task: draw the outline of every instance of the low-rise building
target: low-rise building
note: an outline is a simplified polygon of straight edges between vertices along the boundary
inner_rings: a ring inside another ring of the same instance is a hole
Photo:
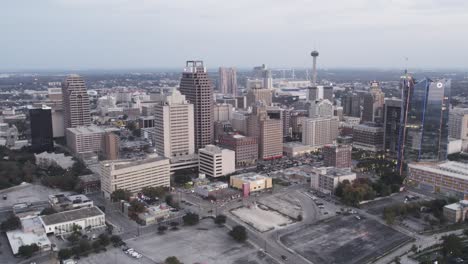
[[[467,220],[468,220],[468,200],[461,200],[460,202],[451,204],[444,206],[443,211],[443,213],[445,217],[449,222],[454,223],[463,222]]]
[[[283,143],[283,154],[288,157],[295,157],[304,155],[312,152],[318,149],[317,147],[312,146],[303,144],[300,142],[286,142],[288,143]]]
[[[66,156],[62,153],[53,153],[43,152],[38,154],[33,154],[35,155],[36,165],[37,165],[42,168],[47,168],[50,166],[58,166],[62,168],[63,169],[68,169],[72,167],[74,163],[74,161],[71,156]]]
[[[19,248],[23,246],[34,244],[38,245],[41,251],[47,251],[51,250],[51,243],[46,234],[42,225],[42,223],[39,217],[27,217],[25,218],[21,218],[21,229],[14,230],[6,232],[7,237],[13,253],[14,255],[18,254]]]
[[[343,182],[344,180],[348,180],[350,183],[356,179],[356,174],[348,169],[337,168],[331,167],[322,167],[314,169],[311,175],[311,188],[318,190],[324,193],[333,193],[339,183]]]
[[[227,175],[235,171],[235,152],[231,150],[227,149],[223,149],[214,145],[206,145],[205,148],[199,149],[199,172],[211,177],[219,177]]]
[[[450,161],[446,161],[444,162],[430,162],[410,163],[408,166],[408,183],[417,186],[417,187],[427,191],[441,193],[447,196],[453,196],[463,198],[468,192],[468,164]]]
[[[109,198],[113,191],[120,189],[125,189],[135,194],[141,191],[145,187],[156,187],[161,186],[166,187],[170,187],[170,164],[169,159],[160,157],[155,157],[142,160],[121,160],[103,161],[100,165],[101,189],[105,197]]]
[[[76,209],[95,206],[94,205],[93,201],[84,195],[81,194],[75,195],[55,194],[57,195],[49,195],[49,203],[55,210],[59,211],[63,211]]]
[[[142,221],[143,224],[148,225],[152,224],[165,219],[169,217],[171,210],[170,212],[171,207],[170,207],[166,204],[160,204],[160,205],[148,207],[146,211],[142,213],[138,214],[138,218]]]
[[[216,196],[216,193],[220,191],[228,188],[228,184],[223,182],[214,182],[204,185],[199,185],[195,187],[194,192],[199,195],[205,198],[211,196]]]
[[[46,233],[51,234],[59,235],[72,233],[75,225],[79,226],[83,229],[93,229],[103,227],[105,227],[105,215],[98,207],[92,206],[94,207],[83,208],[61,212],[49,215],[40,216],[41,221]]]
[[[352,147],[349,145],[339,145],[335,144],[331,145],[332,144],[328,145],[325,145],[322,151],[323,156],[324,160],[324,165],[328,167],[347,168],[351,168],[352,164]]]
[[[265,176],[257,174],[258,173],[250,172],[252,173],[247,173],[236,175],[230,176],[230,186],[243,191],[244,196],[248,196],[252,192],[260,191],[266,189],[272,188],[272,178]]]

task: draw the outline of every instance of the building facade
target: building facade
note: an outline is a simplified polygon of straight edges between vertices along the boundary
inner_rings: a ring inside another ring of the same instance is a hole
[[[232,68],[220,67],[219,70],[218,88],[219,92],[223,93],[224,94],[229,94],[235,96],[237,95],[237,73],[236,68]]]
[[[92,229],[104,227],[106,226],[105,221],[105,214],[97,207],[93,206],[93,207],[77,209],[68,211],[61,212],[49,215],[40,216],[42,223],[47,234],[63,235],[73,233],[75,225],[80,226],[83,230],[86,228],[90,228]]]
[[[240,168],[254,166],[256,165],[258,158],[258,139],[255,137],[249,137],[238,134],[223,134],[219,139],[219,144],[223,147],[235,151],[235,158],[236,168]]]
[[[210,177],[221,177],[229,174],[235,172],[235,152],[231,150],[227,149],[223,149],[217,146],[213,145],[208,145],[203,148],[199,150],[199,172],[204,174]]]
[[[62,93],[63,99],[62,101],[64,113],[64,129],[70,128],[74,128],[80,126],[87,126],[91,125],[90,108],[90,102],[85,83],[81,76],[77,75],[69,75],[62,84]]]
[[[31,146],[33,151],[36,152],[52,151],[54,148],[53,138],[52,117],[51,107],[43,106],[40,108],[30,108],[29,111],[30,122],[31,136]]]
[[[311,177],[311,188],[318,190],[324,193],[333,193],[338,185],[340,183],[346,180],[350,182],[354,181],[356,178],[356,174],[352,172],[348,169],[343,169],[331,167],[323,167],[317,168],[312,170]]]
[[[337,118],[333,117],[329,118],[323,117],[317,118],[311,118],[305,119],[302,128],[302,143],[306,145],[317,147],[321,147],[327,144],[331,144],[335,141],[338,136],[338,130],[339,122]]]
[[[283,144],[283,126],[282,121],[280,116],[277,116],[277,118],[273,118],[269,116],[267,112],[266,107],[262,106],[254,106],[252,113],[248,116],[247,121],[247,135],[249,136],[258,138],[258,144],[259,148],[258,152],[259,156],[259,159],[266,160],[276,159],[282,157],[283,149],[282,142]]]
[[[103,136],[103,146],[102,151],[103,149],[103,155],[106,160],[115,160],[119,158],[120,140],[120,139],[118,135],[112,132],[106,132]]]
[[[96,126],[89,126],[85,127],[68,128],[66,131],[66,136],[67,146],[76,154],[89,153],[93,152],[94,153],[98,153],[102,150],[103,142],[103,137],[105,133],[105,130]]]
[[[384,131],[383,127],[379,126],[374,123],[369,123],[367,124],[363,124],[357,125],[353,127],[353,147],[364,150],[376,152],[383,150],[383,143]]]
[[[325,145],[322,150],[322,154],[324,159],[324,164],[326,167],[347,168],[352,168],[352,147],[349,145],[340,145],[334,144],[332,145]]]
[[[391,154],[396,154],[398,150],[398,144],[400,127],[401,113],[401,103],[402,103],[401,99],[390,98],[385,99],[384,110],[384,150]]]

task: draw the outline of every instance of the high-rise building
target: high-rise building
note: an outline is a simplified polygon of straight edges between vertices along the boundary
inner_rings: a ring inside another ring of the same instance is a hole
[[[326,167],[347,168],[351,168],[352,164],[352,147],[349,145],[343,145],[332,144],[328,145],[325,145],[323,149],[322,148],[322,152],[324,159],[324,164]]]
[[[247,119],[247,136],[258,137],[259,155],[259,159],[265,160],[269,160],[283,157],[282,156],[283,150],[283,126],[281,116],[274,118],[268,115],[267,111],[265,106],[254,105],[252,112]]]
[[[35,152],[51,151],[54,147],[53,140],[52,117],[51,108],[44,105],[40,108],[30,108],[29,111],[30,122],[31,134],[31,142],[32,150]]]
[[[235,152],[231,150],[227,149],[223,149],[217,146],[213,145],[208,145],[204,147],[206,148],[199,149],[199,172],[204,174],[210,177],[221,177],[229,174],[235,172]]]
[[[268,106],[272,104],[272,91],[268,89],[262,88],[253,88],[249,90],[248,91],[246,96],[247,106],[247,107],[252,106],[257,103],[260,102],[265,105]]]
[[[66,133],[66,137],[67,147],[75,154],[97,153],[101,151],[103,142],[103,136],[106,131],[100,127],[94,126],[89,126],[85,127],[67,128]]]
[[[238,134],[223,134],[219,139],[219,143],[221,146],[234,151],[236,158],[236,168],[239,168],[253,166],[256,164],[258,157],[258,139],[255,137],[249,137]]]
[[[194,113],[194,105],[187,101],[185,96],[180,93],[177,89],[173,89],[169,94],[165,94],[159,104],[155,106],[155,115],[154,138],[157,154],[169,158],[180,156],[191,155],[195,153],[195,142]]]
[[[383,116],[384,94],[380,88],[379,83],[374,81],[371,84],[370,92],[363,94],[363,102],[362,121],[367,122],[382,122]]]
[[[468,138],[468,108],[454,108],[450,110],[448,125],[449,125],[448,131],[449,129],[449,137],[455,139],[460,139],[467,140]]]
[[[237,95],[237,79],[236,68],[230,68],[220,67],[219,70],[218,88],[219,92],[223,93],[224,94],[229,94],[235,96]]]
[[[355,93],[349,93],[344,95],[343,94],[342,100],[343,110],[343,114],[346,116],[356,117],[361,118],[361,114],[362,96],[359,95],[361,94]]]
[[[338,136],[338,132],[339,122],[336,117],[320,117],[318,118],[311,118],[305,119],[302,128],[302,144],[309,145],[315,147],[321,147],[327,144],[331,144],[335,141]]]
[[[402,110],[401,127],[399,136],[398,167],[401,174],[403,172],[404,164],[413,161],[436,161],[445,160],[447,155],[448,139],[448,125],[450,94],[450,90],[451,84],[450,80],[444,79],[438,81],[434,81],[427,78],[417,82],[410,75],[405,75],[402,79]]]
[[[103,136],[103,155],[106,160],[117,160],[119,157],[119,151],[120,139],[118,135],[114,133],[110,132],[106,132]]]
[[[267,68],[268,67],[264,64],[263,64],[260,66],[254,67],[254,74],[256,78],[261,78],[262,80],[262,88],[267,89],[272,89],[273,87],[273,83],[272,79],[271,70]]]
[[[194,105],[194,115],[195,137],[195,151],[212,143],[214,135],[213,120],[213,87],[211,81],[208,77],[207,71],[202,61],[187,61],[180,83],[180,92],[185,95],[187,100]]]
[[[214,121],[227,121],[231,120],[233,112],[233,106],[230,104],[222,103],[224,104],[216,104],[213,106],[214,110]]]
[[[398,150],[398,137],[400,129],[401,109],[401,103],[402,103],[401,99],[393,98],[385,98],[384,113],[384,150],[392,154],[396,154]]]
[[[363,124],[357,125],[353,127],[353,147],[359,149],[376,152],[383,150],[383,144],[384,132],[384,128],[374,123],[367,123]]]
[[[323,99],[325,100],[329,100],[333,105],[334,101],[334,94],[333,87],[331,86],[324,86],[323,89]]]
[[[77,127],[82,126],[88,126],[91,124],[90,109],[90,104],[88,95],[84,80],[78,75],[69,75],[62,84],[62,89],[64,116],[64,129]]]
[[[323,99],[325,100],[314,101],[310,101],[309,104],[309,116],[310,118],[319,117],[330,117],[334,116],[334,109],[333,104],[327,99]]]

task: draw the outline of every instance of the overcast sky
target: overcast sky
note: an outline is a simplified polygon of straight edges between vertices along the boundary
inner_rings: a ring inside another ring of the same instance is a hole
[[[315,48],[320,52],[319,68],[350,67],[402,68],[405,64],[405,57],[409,57],[409,68],[468,68],[468,0],[236,0],[15,0],[0,2],[0,70],[26,69],[102,69],[183,67],[186,60],[202,59],[208,67],[228,66],[249,67],[265,63],[272,67],[303,67],[311,64],[310,51]]]

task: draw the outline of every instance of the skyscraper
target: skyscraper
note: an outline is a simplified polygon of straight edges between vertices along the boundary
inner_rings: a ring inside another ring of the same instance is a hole
[[[311,118],[305,119],[302,128],[302,144],[309,145],[315,147],[321,147],[327,144],[331,144],[335,141],[338,136],[339,120],[335,117],[321,117],[317,118]]]
[[[276,115],[274,118],[267,114],[266,106],[256,105],[253,108],[252,112],[247,119],[247,135],[253,137],[258,137],[259,159],[265,160],[269,160],[283,157],[282,156],[283,150],[283,126],[281,116]]]
[[[401,99],[393,98],[386,98],[384,106],[384,150],[392,154],[396,154],[398,149],[398,135],[400,130],[401,110],[401,106],[402,102]]]
[[[186,96],[182,95],[178,90],[174,89],[170,94],[165,95],[159,105],[155,106],[155,124],[154,128],[155,132],[155,142],[157,153],[161,156],[169,158],[194,154],[195,150],[194,125],[194,106],[186,100]]]
[[[402,79],[402,110],[401,125],[399,137],[398,162],[399,173],[403,172],[404,163],[415,161],[437,161],[446,159],[448,140],[448,123],[449,111],[450,89],[451,85],[450,80],[443,79],[438,81],[434,81],[427,78],[417,82],[410,75],[405,75]]]
[[[51,108],[46,106],[42,106],[41,108],[30,108],[29,112],[31,131],[31,140],[32,150],[35,152],[52,151],[54,146],[53,142],[52,117]]]
[[[70,128],[74,128],[80,126],[88,126],[91,124],[90,111],[90,104],[88,95],[84,80],[78,75],[69,75],[62,84],[63,107],[64,111],[64,129]]]
[[[194,105],[195,144],[195,151],[212,143],[214,134],[213,119],[213,87],[203,63],[203,61],[187,61],[182,76],[180,83],[180,92],[185,95],[187,100]]]
[[[367,122],[375,122],[379,123],[383,121],[383,112],[384,98],[384,94],[381,89],[378,82],[375,81],[371,83],[371,88],[369,93],[364,94],[363,98],[363,102],[362,121]]]
[[[229,94],[235,96],[237,95],[237,79],[236,68],[230,68],[220,67],[219,70],[218,88],[221,93],[225,94]]]

